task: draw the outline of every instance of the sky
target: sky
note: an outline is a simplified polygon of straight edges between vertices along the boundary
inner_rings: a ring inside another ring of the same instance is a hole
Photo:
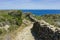
[[[0,0],[0,9],[60,9],[60,0]]]

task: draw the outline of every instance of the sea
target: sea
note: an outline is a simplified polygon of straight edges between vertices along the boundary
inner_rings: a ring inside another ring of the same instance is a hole
[[[60,14],[60,10],[22,10],[22,12],[29,12],[36,15],[40,15],[51,14]]]

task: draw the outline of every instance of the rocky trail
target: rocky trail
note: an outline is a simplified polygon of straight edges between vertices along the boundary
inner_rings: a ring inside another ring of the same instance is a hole
[[[20,32],[18,33],[14,40],[34,40],[34,38],[31,33],[31,29],[33,26],[33,24],[31,24],[25,28]]]

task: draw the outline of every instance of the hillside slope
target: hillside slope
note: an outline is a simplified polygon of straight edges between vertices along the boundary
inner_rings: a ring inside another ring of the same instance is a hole
[[[60,27],[59,29],[60,25],[59,27],[60,23],[59,25],[60,19],[60,15],[54,14],[55,15],[50,15],[36,16],[37,15],[32,16],[34,15],[29,13],[25,14],[21,14],[23,13],[19,10],[15,10],[11,12],[11,11],[6,12],[8,11],[0,11],[0,27],[1,25],[0,30],[0,40],[60,40]],[[4,33],[6,35],[4,36],[3,36]],[[58,23],[58,27],[57,25]],[[2,13],[3,13],[3,14],[2,15]],[[50,24],[51,24],[51,25],[50,26]],[[2,34],[2,33],[3,33],[3,34]]]
[[[47,15],[42,15],[41,18],[42,19],[51,24],[52,25],[57,26],[55,27],[60,27],[60,14],[45,14]]]
[[[60,28],[59,27],[55,27],[52,25],[51,25],[43,20],[39,20],[38,22],[38,20],[36,21],[34,17],[34,20],[32,16],[31,18],[29,15],[30,21],[31,19],[35,21],[32,22],[35,22],[31,25],[30,25],[22,30],[22,31],[18,33],[14,40],[60,40]]]

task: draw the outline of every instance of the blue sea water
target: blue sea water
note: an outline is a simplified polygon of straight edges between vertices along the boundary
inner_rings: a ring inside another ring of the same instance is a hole
[[[39,15],[50,14],[60,14],[60,10],[21,10],[24,12],[31,12],[32,14]]]

